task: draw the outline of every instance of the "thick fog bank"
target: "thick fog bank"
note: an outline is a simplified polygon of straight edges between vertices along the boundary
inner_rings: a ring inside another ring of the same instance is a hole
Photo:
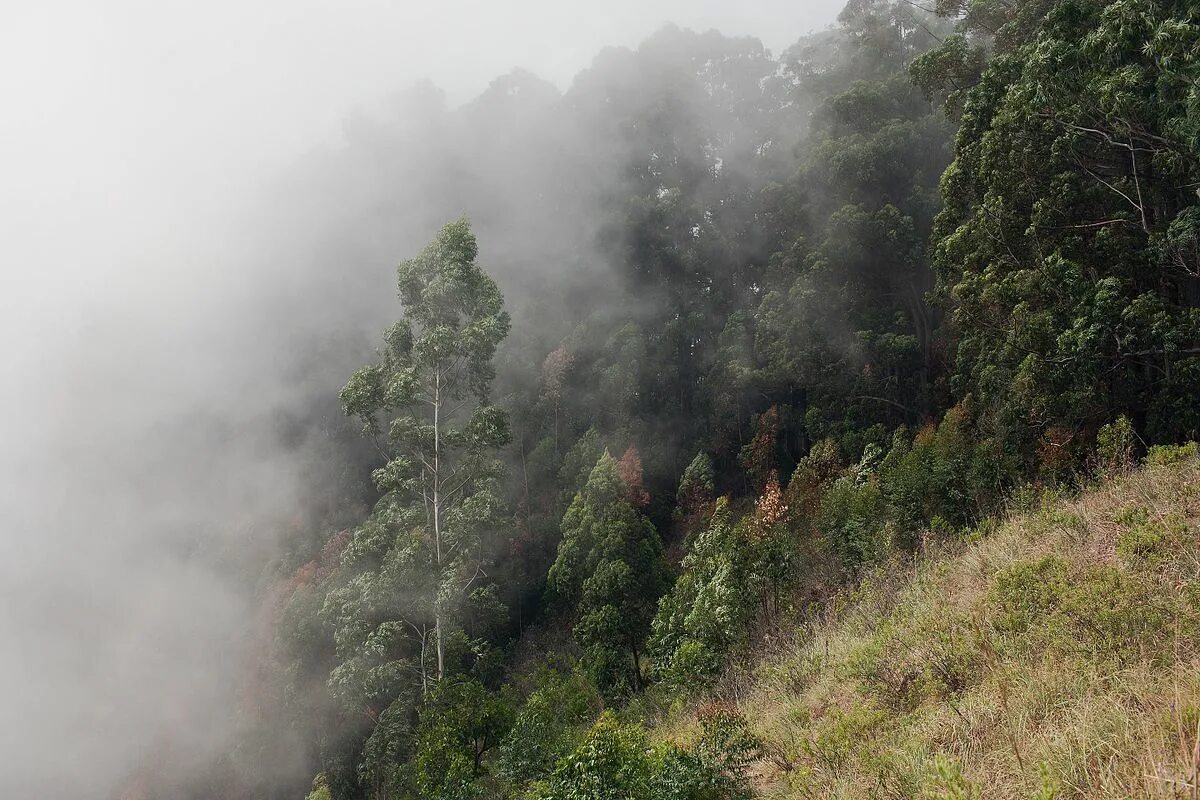
[[[11,797],[105,797],[126,789],[151,765],[187,772],[223,752],[253,691],[244,676],[261,655],[263,608],[293,538],[327,535],[359,512],[361,454],[347,447],[335,392],[397,312],[392,270],[449,219],[467,213],[479,234],[483,264],[496,275],[516,316],[550,275],[595,291],[606,284],[601,211],[622,156],[615,135],[572,109],[592,107],[605,92],[636,103],[635,85],[599,85],[612,71],[565,78],[588,64],[599,34],[631,44],[672,15],[684,23],[792,35],[830,22],[838,4],[744,4],[735,14],[719,3],[620,4],[592,25],[572,11],[573,39],[562,6],[531,2],[504,13],[466,7],[433,13],[376,3],[330,10],[313,3],[236,11],[233,3],[204,11],[128,1],[102,14],[83,6],[21,12],[0,43],[7,124],[0,127],[0,156],[8,184],[0,195],[0,335],[4,342],[0,464],[0,642],[0,782]],[[483,18],[455,42],[456,20],[477,10]],[[528,59],[554,82],[508,67]],[[482,72],[507,75],[463,105],[485,83]],[[346,118],[341,138],[328,136],[328,121]],[[373,110],[346,116],[345,108],[364,102]],[[298,757],[262,770],[294,770]],[[403,63],[389,52],[413,48]]]

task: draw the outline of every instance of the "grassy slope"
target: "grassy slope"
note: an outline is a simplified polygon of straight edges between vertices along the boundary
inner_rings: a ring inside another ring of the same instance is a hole
[[[770,798],[868,798],[1193,797],[1200,764],[1200,545],[1200,463],[1142,468],[1071,500],[1043,501],[1038,509],[1018,514],[950,550],[927,554],[914,565],[889,564],[868,576],[857,590],[789,642],[776,645],[750,674],[729,679],[728,693],[766,744],[766,755],[751,776],[760,795]],[[661,734],[686,739],[695,722],[686,714],[665,721]]]

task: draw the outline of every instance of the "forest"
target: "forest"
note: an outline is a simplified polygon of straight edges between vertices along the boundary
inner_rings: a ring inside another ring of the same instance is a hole
[[[1195,442],[1200,436],[1200,4],[1193,0],[850,0],[835,25],[773,55],[756,40],[666,26],[634,49],[605,49],[563,92],[525,72],[509,73],[465,106],[450,109],[431,86],[407,94],[395,119],[358,119],[344,149],[296,176],[282,191],[340,197],[353,176],[371,189],[345,202],[340,240],[305,258],[332,262],[316,292],[382,324],[371,339],[330,324],[321,338],[298,340],[307,408],[276,423],[299,442],[315,483],[279,557],[256,578],[262,615],[254,670],[237,713],[237,740],[178,789],[179,796],[327,800],[728,800],[753,797],[1149,797],[1092,756],[1069,762],[1100,728],[1032,754],[1009,727],[1020,692],[1000,681],[992,723],[1004,769],[946,734],[900,734],[895,721],[950,708],[943,725],[971,726],[981,678],[1073,658],[1098,675],[1135,674],[1171,657],[1182,675],[1200,651],[1200,569],[1183,559],[1198,529],[1178,498],[1196,498]],[[1122,532],[1109,567],[1072,560],[1071,517],[1097,520]],[[985,551],[1001,567],[974,617],[931,584],[969,575]],[[399,225],[428,244],[400,253],[359,232]],[[1089,498],[1113,484],[1171,493],[1135,504]],[[1200,688],[1190,681],[1175,713],[1198,742]],[[785,720],[767,685],[793,697],[825,691]],[[1195,796],[1195,774],[1162,777],[1161,796]],[[1038,553],[1029,563],[996,561],[1002,540]],[[1174,655],[1149,652],[1173,629]],[[156,796],[152,775],[126,796]]]

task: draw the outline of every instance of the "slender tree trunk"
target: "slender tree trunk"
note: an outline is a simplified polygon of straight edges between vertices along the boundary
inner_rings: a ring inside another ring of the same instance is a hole
[[[434,442],[433,465],[433,519],[436,562],[436,592],[433,603],[435,620],[435,635],[437,662],[437,680],[441,680],[444,673],[444,634],[440,593],[443,569],[442,556],[442,544],[440,526],[440,413],[440,370],[435,370],[434,407]]]
[[[635,684],[635,689],[640,692],[642,689],[642,682],[640,672],[640,660],[636,644],[632,644],[631,647],[633,662],[633,672]]]
[[[426,657],[428,633],[426,626],[422,625],[421,634],[420,668],[422,687],[422,697],[427,697],[429,692],[428,681],[428,672],[426,664]]]

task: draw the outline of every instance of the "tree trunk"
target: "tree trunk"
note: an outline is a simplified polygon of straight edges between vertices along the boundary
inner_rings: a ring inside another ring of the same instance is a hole
[[[442,544],[440,526],[440,413],[440,370],[435,370],[434,407],[434,428],[433,479],[433,522],[437,580],[433,605],[435,620],[435,635],[437,662],[437,680],[441,680],[444,674],[444,635],[440,591],[443,570],[442,555]]]

